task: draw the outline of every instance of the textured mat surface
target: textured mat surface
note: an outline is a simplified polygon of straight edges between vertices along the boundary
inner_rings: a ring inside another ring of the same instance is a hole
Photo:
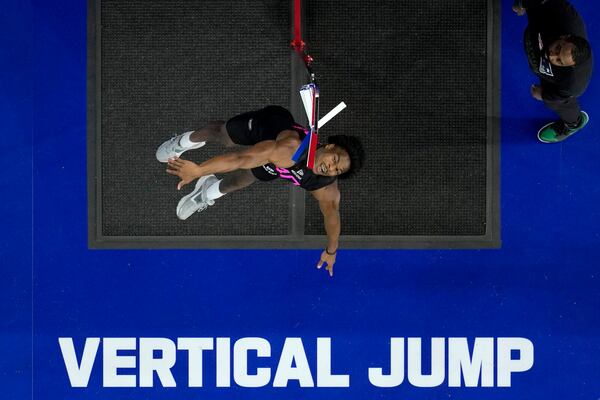
[[[156,161],[154,154],[158,145],[173,135],[199,128],[212,119],[225,119],[242,112],[272,104],[290,104],[290,54],[286,45],[289,33],[289,7],[287,1],[145,1],[139,0],[117,1],[101,0],[101,122],[102,234],[107,236],[200,235],[285,235],[288,231],[289,190],[277,184],[256,184],[247,190],[225,197],[203,214],[197,214],[182,222],[176,218],[175,209],[179,199],[192,189],[192,184],[178,193],[175,188],[177,179],[165,173],[165,166]],[[188,158],[198,162],[218,153],[222,149],[215,145],[184,154]]]
[[[473,0],[459,2],[406,0],[402,2],[387,0],[369,4],[356,0],[306,1],[304,34],[314,59],[321,92],[321,116],[343,100],[349,107],[321,131],[321,138],[340,133],[359,135],[365,144],[368,158],[366,168],[354,179],[340,182],[342,194],[342,234],[347,236],[424,237],[484,236],[489,217],[487,140],[488,2]],[[158,145],[171,136],[203,126],[209,120],[222,119],[270,104],[290,106],[297,88],[291,88],[290,1],[273,0],[228,2],[215,0],[127,1],[101,0],[99,14],[101,23],[98,85],[100,90],[98,143],[95,148],[99,183],[95,201],[99,203],[99,236],[106,238],[169,238],[287,236],[293,224],[290,215],[304,216],[305,235],[324,235],[322,217],[316,202],[307,194],[305,208],[293,204],[288,185],[282,182],[258,183],[249,188],[222,198],[213,207],[182,222],[177,219],[174,210],[180,198],[194,188],[192,184],[179,193],[175,188],[177,182],[153,156]],[[223,151],[221,147],[211,144],[183,156],[198,163]]]
[[[320,81],[322,114],[343,100],[349,107],[320,132],[324,136],[345,133],[361,136],[366,146],[369,161],[365,170],[353,180],[342,182],[342,235],[481,235],[485,233],[486,215],[486,144],[487,2],[475,0],[457,2],[409,0],[399,1],[385,0],[370,4],[357,0],[306,0],[306,32]],[[321,234],[322,218],[315,201],[306,201],[306,234]]]

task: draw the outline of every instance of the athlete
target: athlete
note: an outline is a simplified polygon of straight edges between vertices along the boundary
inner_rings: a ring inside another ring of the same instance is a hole
[[[306,151],[297,163],[291,159],[307,133],[304,128],[297,124],[288,110],[278,106],[269,106],[261,110],[245,113],[232,118],[228,122],[213,121],[200,130],[187,132],[164,142],[157,150],[156,157],[160,162],[168,163],[167,173],[180,177],[178,190],[198,178],[193,191],[181,199],[177,207],[177,216],[184,220],[214,204],[215,200],[226,194],[246,187],[257,181],[269,181],[280,178],[311,192],[318,203],[324,218],[324,224],[327,237],[327,244],[317,265],[320,269],[324,264],[331,277],[338,247],[341,227],[339,210],[340,196],[337,180],[351,177],[362,167],[365,157],[362,144],[357,137],[342,135],[328,137],[328,144],[317,147],[313,169],[306,168]],[[204,146],[208,142],[216,142],[228,147],[236,145],[251,146],[240,150],[217,156],[199,164],[179,158],[184,152]],[[219,180],[214,174],[226,174]]]

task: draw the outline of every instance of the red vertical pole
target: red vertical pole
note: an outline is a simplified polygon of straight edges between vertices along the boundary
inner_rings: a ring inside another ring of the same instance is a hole
[[[294,37],[295,35],[294,40],[298,43],[302,42],[301,33],[301,0],[294,0]]]
[[[311,69],[311,65],[313,61],[312,57],[305,52],[305,44],[302,39],[301,24],[301,0],[294,0],[294,38],[291,43],[292,47],[298,54],[304,62],[308,72],[311,74],[311,81],[314,85],[314,75]],[[312,116],[308,150],[307,163],[307,167],[311,169],[314,167],[315,154],[318,140],[317,134],[318,132],[318,96],[319,98],[318,88],[315,84],[312,101]]]

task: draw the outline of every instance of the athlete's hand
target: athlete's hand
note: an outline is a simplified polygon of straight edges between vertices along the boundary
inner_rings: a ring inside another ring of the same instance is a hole
[[[177,184],[177,189],[180,190],[184,186],[193,181],[202,175],[198,175],[198,165],[193,162],[175,157],[168,160],[168,164],[166,172],[172,175],[178,176],[182,180]]]
[[[526,12],[526,9],[523,7],[517,4],[516,4],[512,6],[512,10],[519,16],[523,16]]]
[[[333,267],[335,263],[336,259],[336,254],[331,255],[326,252],[326,250],[324,250],[321,255],[321,257],[319,263],[318,263],[316,268],[321,269],[324,264],[326,264],[326,269],[331,277],[333,276]]]
[[[532,97],[539,101],[542,101],[542,88],[537,85],[533,84],[530,89],[530,90]]]

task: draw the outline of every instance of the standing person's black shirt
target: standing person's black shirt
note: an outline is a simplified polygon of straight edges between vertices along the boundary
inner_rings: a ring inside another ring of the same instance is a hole
[[[529,22],[529,27],[525,30],[524,44],[530,67],[535,74],[540,78],[543,99],[549,101],[558,100],[581,95],[587,87],[591,78],[593,63],[592,57],[579,65],[564,67],[550,64],[545,51],[554,41],[565,35],[579,36],[587,39],[587,33],[583,20],[572,5],[567,0],[524,0],[515,2],[520,4],[526,9]]]

